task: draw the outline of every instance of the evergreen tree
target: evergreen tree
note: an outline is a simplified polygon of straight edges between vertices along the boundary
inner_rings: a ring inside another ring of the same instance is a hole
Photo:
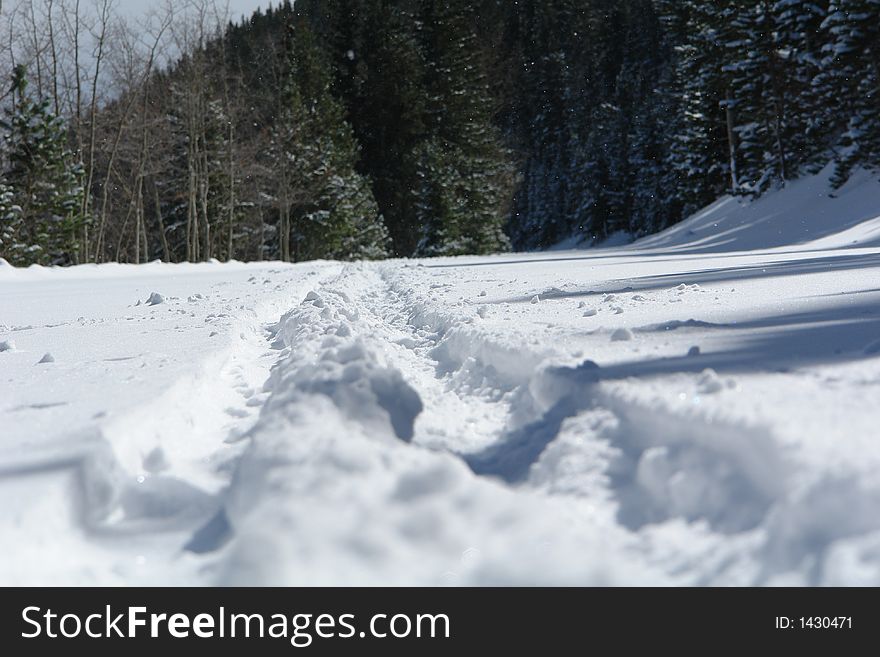
[[[827,111],[817,94],[814,79],[823,73],[822,52],[824,41],[821,27],[827,15],[828,0],[777,0],[773,8],[777,48],[782,54],[786,70],[787,95],[790,100],[787,104],[787,125],[786,144],[797,173],[805,166],[821,165],[830,145]]]
[[[83,190],[83,170],[67,146],[67,131],[64,122],[51,113],[49,100],[35,101],[29,94],[25,68],[19,65],[14,71],[12,83],[13,104],[0,125],[7,132],[4,137],[9,165],[5,175],[4,243],[2,256],[14,263],[67,264],[74,262],[80,247],[79,240],[86,217],[81,214]]]
[[[25,263],[27,259],[26,245],[20,241],[21,227],[21,208],[15,202],[13,189],[4,183],[0,181],[0,256],[14,262]]]
[[[421,14],[424,24],[422,36],[425,50],[427,103],[426,116],[427,139],[417,152],[413,165],[421,183],[414,193],[414,217],[423,232],[416,252],[423,255],[449,255],[469,253],[487,253],[507,249],[510,243],[502,230],[511,191],[511,170],[508,156],[492,123],[491,98],[484,68],[479,59],[472,4],[465,0],[447,1],[423,0]]]
[[[412,190],[418,187],[417,174],[411,166],[413,155],[424,139],[426,92],[424,86],[425,63],[418,38],[418,24],[412,12],[403,5],[382,0],[361,0],[356,11],[349,0],[341,3],[347,7],[334,17],[335,35],[335,59],[340,63],[337,72],[337,86],[348,111],[348,117],[361,148],[358,170],[372,180],[374,193],[391,235],[395,255],[410,256],[415,250],[421,233],[412,216]]]
[[[288,45],[289,68],[282,109],[273,127],[269,159],[278,181],[275,194],[279,213],[280,258],[299,260],[318,258],[378,258],[387,255],[387,233],[367,179],[356,172],[357,146],[350,127],[344,120],[342,108],[331,93],[331,74],[307,24],[300,19],[290,30]]]
[[[666,106],[668,111],[665,129],[669,139],[665,155],[665,166],[674,183],[674,191],[670,200],[676,206],[671,213],[682,218],[715,199],[721,193],[738,187],[735,157],[731,156],[731,140],[735,110],[729,75],[723,70],[726,62],[725,31],[733,13],[732,2],[705,3],[694,0],[662,0],[658,6],[666,32],[666,39],[673,49],[672,71],[664,84],[665,94],[658,95],[655,105]]]
[[[824,49],[823,74],[817,77],[817,91],[830,111],[831,119],[827,122],[831,130],[839,135],[836,145],[838,167],[833,181],[836,186],[843,184],[855,166],[880,167],[880,0],[831,0],[828,16],[822,26],[828,37]]]

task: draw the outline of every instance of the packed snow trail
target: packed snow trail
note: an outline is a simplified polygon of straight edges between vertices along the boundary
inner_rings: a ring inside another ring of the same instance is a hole
[[[378,263],[226,264],[0,269],[0,524],[2,584],[563,584],[880,585],[880,444],[876,432],[880,383],[880,249],[869,240],[880,209],[872,182],[846,190],[858,219],[840,218],[841,238],[820,222],[832,206],[817,200],[815,217],[805,216],[802,184],[734,212],[725,200],[715,250],[701,232],[711,231],[704,213],[664,234],[626,248]],[[729,228],[756,219],[774,236],[798,226],[786,247],[736,251]],[[803,224],[819,238],[803,242]]]

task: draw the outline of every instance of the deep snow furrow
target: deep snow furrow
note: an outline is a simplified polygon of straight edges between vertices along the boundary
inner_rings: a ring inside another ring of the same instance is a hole
[[[506,412],[480,441],[481,450],[461,449],[452,441],[444,447],[462,457],[475,474],[499,478],[522,493],[545,494],[568,500],[575,515],[603,505],[613,508],[617,525],[647,542],[646,561],[661,565],[668,573],[699,584],[834,583],[839,561],[859,557],[873,542],[880,518],[868,511],[870,504],[848,511],[845,499],[880,500],[880,491],[865,490],[858,480],[833,475],[803,483],[797,462],[768,427],[704,414],[693,408],[682,409],[631,395],[631,382],[605,378],[602,368],[588,360],[576,365],[550,348],[518,344],[481,327],[479,306],[463,303],[453,309],[432,305],[423,288],[412,284],[412,273],[386,264],[380,269],[388,287],[383,313],[406,318],[411,332],[432,334],[431,342],[412,351],[433,364],[437,386],[466,406],[469,398],[501,400]],[[710,371],[692,377],[696,395],[713,393],[726,385]],[[817,504],[830,512],[809,515]],[[460,386],[460,380],[477,381],[477,385]],[[413,383],[425,398],[419,383]]]
[[[393,316],[394,300],[373,265],[351,265],[335,283],[316,288],[277,325],[276,338],[286,349],[266,386],[270,394],[234,477],[224,509],[231,540],[223,552],[219,583],[307,584],[578,583],[587,584],[666,580],[636,559],[637,545],[607,516],[573,518],[568,507],[543,496],[525,495],[476,475],[457,457],[425,446],[419,426],[432,392],[412,382],[435,376],[430,361],[415,354]]]

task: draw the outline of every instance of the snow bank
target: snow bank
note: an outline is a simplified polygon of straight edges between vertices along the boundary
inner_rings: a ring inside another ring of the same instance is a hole
[[[771,192],[754,201],[743,198],[725,197],[689,218],[661,233],[641,239],[632,246],[637,249],[656,249],[689,252],[727,252],[784,247],[821,249],[880,246],[880,176],[875,172],[860,170],[839,190],[832,190],[830,183],[834,165],[829,165],[822,172],[790,182],[782,189]]]

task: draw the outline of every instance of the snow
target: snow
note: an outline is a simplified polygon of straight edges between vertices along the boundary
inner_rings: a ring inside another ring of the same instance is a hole
[[[864,172],[830,199],[822,172],[753,203],[727,198],[670,230],[624,247],[417,261],[83,266],[66,269],[0,267],[0,375],[0,535],[4,546],[0,584],[316,584],[880,585],[880,444],[875,440],[880,379],[880,189]],[[46,353],[54,363],[33,366]]]
[[[829,186],[835,165],[829,164],[821,173],[788,183],[786,188],[751,202],[743,198],[725,197],[687,220],[658,235],[648,237],[637,243],[638,247],[675,251],[715,253],[780,247],[787,251],[804,248],[826,249],[880,246],[880,181],[875,173],[862,170],[856,172],[842,188],[834,190]]]

